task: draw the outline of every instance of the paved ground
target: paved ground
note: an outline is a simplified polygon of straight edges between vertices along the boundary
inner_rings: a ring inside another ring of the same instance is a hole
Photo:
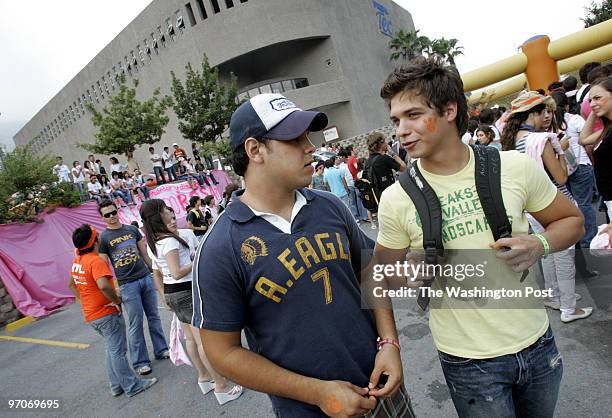
[[[0,334],[90,344],[86,350],[0,340],[0,416],[123,417],[192,417],[272,417],[269,400],[263,394],[247,390],[239,400],[220,408],[211,393],[203,397],[196,384],[194,371],[189,366],[175,367],[168,361],[153,361],[153,375],[160,378],[160,382],[150,390],[131,399],[124,397],[114,398],[110,396],[105,373],[103,340],[83,323],[80,307],[72,305],[62,311],[33,323],[11,334]],[[609,350],[612,345],[612,261],[608,259],[595,259],[596,268],[606,273],[597,279],[577,284],[577,290],[584,297],[579,306],[596,306],[596,312],[591,318],[570,324],[561,324],[558,313],[549,311],[551,321],[564,362],[564,376],[557,408],[557,417],[591,417],[612,416],[612,357]],[[403,349],[402,354],[408,390],[412,394],[415,409],[419,417],[456,417],[438,361],[427,323],[427,316],[414,305],[396,312],[397,323]],[[8,399],[59,399],[62,405],[59,411],[12,412],[6,407]],[[164,309],[161,313],[165,331],[169,333],[171,314]],[[367,228],[367,233],[373,237],[376,232]]]

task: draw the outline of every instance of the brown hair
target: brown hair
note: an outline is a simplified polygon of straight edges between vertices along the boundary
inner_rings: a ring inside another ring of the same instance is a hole
[[[607,137],[609,141],[612,141],[612,120],[608,119],[606,116],[602,116],[601,119],[604,125],[604,129],[600,136],[602,141],[606,140]],[[592,85],[596,86],[600,86],[606,90],[607,92],[612,93],[612,76],[607,76],[607,77],[599,79]]]
[[[385,138],[383,134],[377,131],[368,135],[367,140],[367,145],[369,153],[372,154],[377,153],[381,143],[382,144],[385,143]]]
[[[456,67],[447,65],[438,58],[432,57],[428,58],[418,57],[413,61],[394,70],[386,79],[381,90],[380,94],[387,104],[399,93],[410,92],[423,97],[429,107],[436,110],[439,115],[443,114],[448,103],[457,103],[457,113],[455,121],[460,137],[466,132],[469,118],[467,103],[463,89],[463,83]]]

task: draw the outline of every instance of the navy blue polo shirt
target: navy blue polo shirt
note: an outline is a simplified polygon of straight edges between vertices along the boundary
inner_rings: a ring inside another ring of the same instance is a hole
[[[216,331],[238,332],[244,329],[251,350],[280,366],[299,374],[324,380],[343,380],[365,388],[374,366],[377,333],[372,312],[361,308],[361,295],[357,274],[371,259],[374,243],[359,228],[347,207],[331,193],[303,188],[300,192],[306,199],[306,203],[293,219],[289,235],[256,214],[237,198],[221,214],[200,246],[194,265],[193,326]],[[324,416],[319,408],[301,402],[270,395],[275,410],[287,416]]]

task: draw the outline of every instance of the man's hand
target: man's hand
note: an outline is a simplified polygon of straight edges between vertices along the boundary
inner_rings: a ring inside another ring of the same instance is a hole
[[[403,381],[403,371],[399,349],[395,346],[391,344],[384,344],[376,356],[374,369],[370,377],[369,390],[369,395],[379,398],[393,396]],[[388,376],[387,381],[382,388],[378,389],[380,378],[383,373]]]
[[[328,416],[337,418],[356,417],[360,416],[375,408],[377,401],[373,396],[368,396],[368,388],[360,388],[348,382],[342,381],[325,381],[323,385],[323,389],[317,406]]]
[[[516,273],[526,270],[538,261],[544,255],[544,248],[542,242],[535,236],[525,234],[510,238],[503,238],[489,245],[492,249],[498,250],[496,254],[497,258],[504,260],[511,268]]]

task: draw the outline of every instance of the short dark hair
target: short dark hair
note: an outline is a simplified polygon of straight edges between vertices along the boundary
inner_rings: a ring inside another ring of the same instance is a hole
[[[479,115],[479,120],[481,124],[492,124],[494,121],[494,115],[492,110],[487,108],[482,110]]]
[[[105,199],[101,201],[98,206],[98,211],[102,216],[102,209],[106,207],[113,206],[117,209],[117,207],[115,203],[111,200],[107,199]]]
[[[150,151],[154,151],[154,147],[149,147],[148,150]]]
[[[555,90],[564,88],[562,82],[557,80],[558,81],[554,81],[548,85],[548,91],[551,92]]]
[[[562,83],[565,90],[568,92],[575,90],[577,87],[578,80],[572,74],[564,79]]]
[[[590,62],[585,64],[581,67],[579,71],[579,75],[580,81],[584,84],[588,82],[588,76],[589,72],[598,67],[602,65],[598,62]]]
[[[397,68],[388,76],[383,85],[380,95],[389,105],[392,98],[399,93],[413,91],[418,95],[422,96],[429,107],[436,110],[440,115],[444,113],[445,106],[450,102],[457,103],[457,113],[455,121],[459,135],[463,135],[467,131],[468,111],[467,101],[463,89],[463,83],[456,67],[447,65],[441,60],[435,57],[426,58],[418,57],[410,63]]]
[[[56,156],[56,160],[62,159],[63,161],[63,157],[60,156]]]
[[[92,252],[95,246],[95,240],[94,244],[87,248],[81,249],[80,248],[87,244],[87,243],[91,237],[93,232],[89,224],[83,224],[77,228],[73,232],[72,237],[72,241],[79,255],[83,255]]]
[[[249,162],[249,158],[243,145],[241,145],[235,150],[233,152],[230,159],[234,172],[239,176],[244,176],[248,167]],[[256,138],[258,142],[262,143],[266,148],[269,140],[266,138]]]
[[[324,164],[325,168],[330,168],[334,167],[334,160],[331,158],[326,160],[325,159]]]

